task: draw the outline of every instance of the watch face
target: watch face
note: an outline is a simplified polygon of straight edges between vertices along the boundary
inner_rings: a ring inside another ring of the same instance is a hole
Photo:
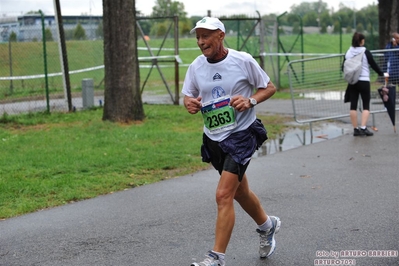
[[[255,99],[251,98],[250,97],[250,102],[252,105],[256,105],[257,103],[257,101]]]

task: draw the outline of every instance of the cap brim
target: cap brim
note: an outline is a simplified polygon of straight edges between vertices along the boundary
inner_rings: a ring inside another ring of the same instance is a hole
[[[207,25],[199,25],[201,26],[197,26],[193,28],[190,32],[190,34],[192,34],[197,30],[195,29],[201,28],[211,30],[217,30],[218,28],[213,26]]]

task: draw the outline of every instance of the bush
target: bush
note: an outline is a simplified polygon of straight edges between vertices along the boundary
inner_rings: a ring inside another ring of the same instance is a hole
[[[73,39],[76,40],[85,40],[86,38],[86,33],[84,29],[79,22],[75,29],[73,35]]]
[[[9,42],[16,42],[17,40],[17,36],[15,32],[13,31],[12,31],[9,37]]]

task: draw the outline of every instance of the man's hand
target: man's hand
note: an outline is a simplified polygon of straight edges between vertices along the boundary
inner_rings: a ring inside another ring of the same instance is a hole
[[[249,98],[244,97],[240,95],[236,95],[238,96],[233,96],[231,99],[230,104],[234,109],[240,112],[244,111],[248,109],[252,108],[252,106],[250,103]]]
[[[196,98],[185,96],[184,99],[184,105],[187,110],[190,114],[196,114],[201,109],[202,105],[201,103],[202,97],[198,97]]]

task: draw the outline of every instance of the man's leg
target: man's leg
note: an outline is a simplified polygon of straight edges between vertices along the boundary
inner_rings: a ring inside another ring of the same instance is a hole
[[[237,189],[240,185],[237,175],[226,171],[223,171],[220,178],[216,193],[217,211],[217,216],[215,232],[215,243],[213,249],[215,252],[225,253],[229,242],[234,225],[235,221],[234,201],[234,197],[236,193]]]
[[[261,258],[265,258],[271,256],[274,252],[276,246],[276,242],[274,236],[279,230],[281,223],[280,218],[273,216],[267,216],[267,215],[262,206],[259,199],[254,192],[249,189],[248,180],[245,174],[240,185],[237,190],[235,197],[236,200],[240,205],[253,219],[257,223],[258,227],[257,232],[259,233],[260,239],[259,254]]]
[[[235,199],[246,212],[252,217],[255,222],[259,225],[263,224],[267,219],[267,217],[266,213],[261,205],[259,198],[257,197],[253,191],[249,189],[248,181],[245,173],[243,177],[243,178],[237,190],[235,195]]]

